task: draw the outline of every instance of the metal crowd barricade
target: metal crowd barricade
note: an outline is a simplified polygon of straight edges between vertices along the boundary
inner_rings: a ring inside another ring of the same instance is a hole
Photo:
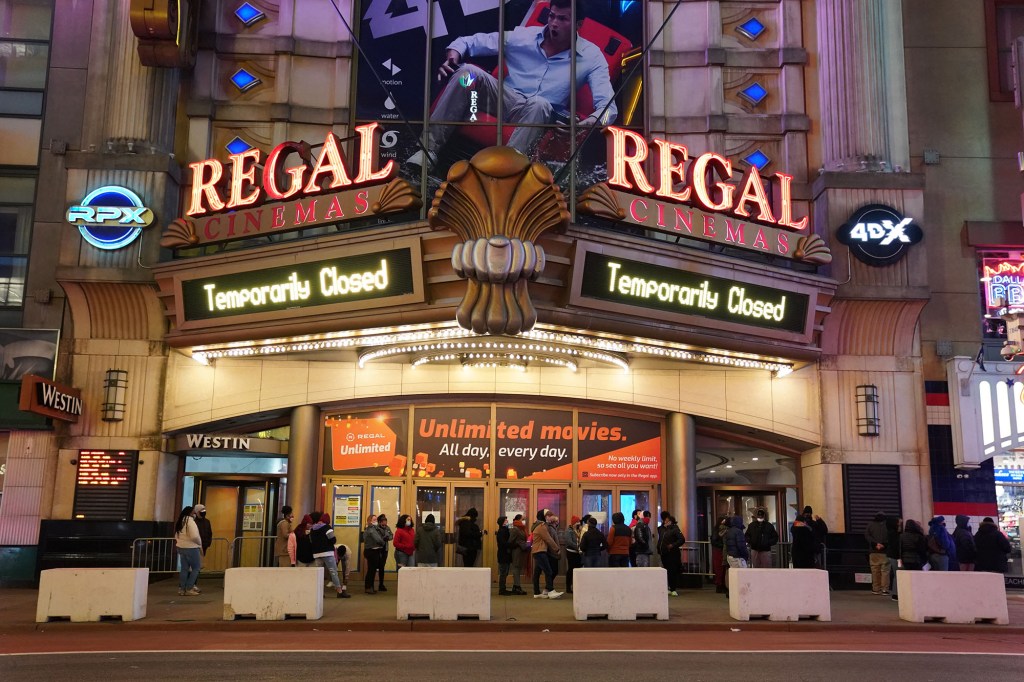
[[[713,568],[711,558],[711,546],[710,541],[688,541],[681,547],[682,557],[682,574],[699,575],[713,576]]]
[[[151,574],[165,573],[176,573],[180,570],[174,537],[154,537],[152,538],[136,538],[132,543],[131,567],[136,568],[148,568]],[[229,550],[229,544],[227,538],[214,538],[202,561],[202,571],[208,574],[222,572],[228,568]]]
[[[230,554],[232,563],[230,567],[267,567],[274,566],[274,544],[277,536],[243,536],[234,538],[231,544]]]
[[[682,574],[711,576],[715,573],[712,558],[712,549],[710,541],[687,541],[682,548]],[[791,552],[791,543],[777,543],[772,550],[774,568],[790,568]]]

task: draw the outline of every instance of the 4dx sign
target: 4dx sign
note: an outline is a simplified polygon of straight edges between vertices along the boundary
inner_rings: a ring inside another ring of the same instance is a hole
[[[837,236],[840,242],[849,246],[853,255],[863,262],[873,266],[885,266],[896,262],[905,256],[909,247],[922,240],[923,232],[918,225],[892,208],[878,204],[865,206],[857,210],[845,224],[838,229]]]

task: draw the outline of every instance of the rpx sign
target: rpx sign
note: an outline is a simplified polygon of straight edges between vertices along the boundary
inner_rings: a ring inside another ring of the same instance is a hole
[[[119,249],[131,243],[140,235],[142,230],[154,221],[153,211],[145,206],[139,196],[130,190],[117,186],[104,186],[92,192],[82,200],[81,204],[72,206],[67,211],[66,218],[69,223],[77,227],[85,240],[100,249],[109,250]]]
[[[854,256],[869,265],[882,266],[898,262],[907,252],[909,247],[923,239],[923,231],[912,219],[904,216],[892,208],[882,205],[868,205],[857,210],[846,224],[840,227],[837,234],[839,241],[849,246]]]

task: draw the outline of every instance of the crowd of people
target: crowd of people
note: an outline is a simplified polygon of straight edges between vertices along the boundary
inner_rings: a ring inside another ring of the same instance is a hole
[[[597,518],[589,514],[582,517],[573,516],[568,527],[561,529],[559,516],[550,509],[541,509],[529,526],[523,514],[498,517],[496,535],[499,596],[527,595],[522,585],[523,574],[531,565],[534,598],[556,599],[573,590],[573,570],[584,567],[648,567],[656,553],[667,573],[669,595],[677,596],[681,581],[682,565],[680,550],[686,541],[674,517],[663,511],[661,525],[656,529],[651,526],[651,511],[636,509],[628,526],[622,513],[614,513],[607,534],[600,529]],[[364,569],[364,590],[368,595],[388,590],[384,578],[389,545],[393,545],[396,568],[420,566],[438,567],[442,554],[443,534],[433,513],[427,514],[418,528],[410,514],[401,514],[393,531],[388,524],[387,516],[370,514],[362,534]],[[348,577],[352,567],[350,548],[337,542],[328,514],[317,511],[308,514],[296,525],[292,507],[284,506],[277,528],[275,555],[277,566],[323,566],[340,598],[348,598]],[[478,510],[471,508],[455,522],[456,553],[462,566],[475,566],[483,546]],[[555,583],[563,558],[566,566],[565,592],[556,590]]]
[[[872,593],[880,595],[891,595],[892,600],[898,599],[895,576],[897,570],[974,571],[1005,573],[1008,568],[1008,559],[1011,549],[1010,543],[991,517],[985,517],[976,533],[972,532],[969,516],[957,514],[953,533],[948,532],[944,515],[935,516],[929,521],[927,535],[919,523],[912,519],[904,519],[878,512],[865,530],[872,577]]]
[[[521,576],[532,565],[533,598],[555,599],[573,591],[573,571],[579,568],[614,567],[650,567],[655,555],[666,570],[668,594],[676,597],[682,584],[682,548],[686,540],[671,512],[661,512],[661,525],[653,528],[651,511],[635,509],[628,525],[622,512],[613,513],[606,533],[594,515],[573,516],[564,531],[556,512],[543,508],[529,524],[523,514],[497,517],[496,540],[499,596],[525,595]],[[918,522],[878,512],[864,531],[874,594],[896,597],[896,570],[974,571],[1007,572],[1010,543],[991,517],[985,517],[976,533],[972,531],[969,517],[957,514],[954,532],[947,532],[944,515],[930,519],[927,534]],[[393,545],[396,568],[440,565],[444,535],[433,514],[427,514],[418,528],[410,514],[401,514],[393,531],[385,514],[369,515],[362,533],[364,586],[366,594],[388,591],[384,581],[389,545]],[[354,566],[351,548],[337,541],[329,514],[315,510],[295,525],[292,507],[284,506],[276,531],[274,553],[277,566],[323,567],[339,598],[349,598],[348,577]],[[731,568],[771,568],[779,534],[762,507],[757,509],[748,527],[740,515],[720,517],[710,537],[712,570],[717,591],[728,595],[727,571]],[[212,533],[204,505],[183,507],[175,526],[175,540],[180,560],[179,596],[200,595],[196,582]],[[791,526],[790,562],[793,568],[825,568],[824,548],[828,525],[807,505]],[[456,552],[463,566],[476,566],[483,545],[478,510],[470,507],[455,523]],[[554,588],[563,557],[566,565],[564,593]]]

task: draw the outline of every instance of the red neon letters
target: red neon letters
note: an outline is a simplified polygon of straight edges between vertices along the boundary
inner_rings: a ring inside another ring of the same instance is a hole
[[[263,159],[261,150],[253,149],[230,156],[231,171],[227,201],[221,196],[225,166],[215,158],[189,164],[193,172],[192,190],[187,215],[194,217],[209,213],[252,206],[266,200],[281,201],[300,195],[314,195],[351,186],[369,185],[388,180],[394,175],[396,168],[394,161],[390,159],[380,170],[374,170],[374,164],[378,157],[379,134],[377,122],[354,128],[358,135],[357,173],[354,178],[343,156],[339,138],[332,133],[328,134],[317,158],[313,159],[309,145],[301,142],[285,142],[278,145]],[[288,155],[297,154],[302,163],[283,167]],[[262,165],[262,177],[257,180],[257,170]]]
[[[774,214],[760,176],[755,167],[748,169],[739,187],[728,182],[732,176],[732,164],[726,157],[713,153],[705,153],[690,160],[687,147],[655,138],[652,143],[657,147],[658,170],[657,189],[649,180],[643,166],[651,151],[648,141],[635,132],[609,125],[604,132],[608,138],[609,185],[683,203],[694,203],[700,208],[715,212],[727,212],[746,219],[754,214],[756,220],[795,230],[805,230],[808,224],[808,216],[794,221],[792,198],[792,175],[777,173],[780,197],[779,216]],[[674,188],[678,183],[685,183],[682,189]],[[734,194],[740,189],[738,199]]]

